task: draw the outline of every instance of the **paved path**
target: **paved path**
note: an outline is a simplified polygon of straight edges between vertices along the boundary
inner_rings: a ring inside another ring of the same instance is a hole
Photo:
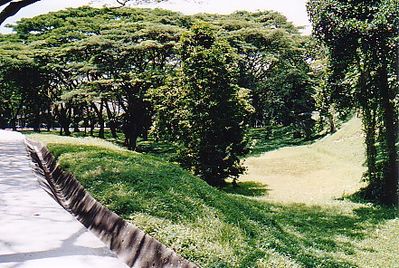
[[[0,131],[0,268],[61,268],[65,267],[72,268],[113,268],[126,267],[104,244],[73,217],[56,203],[39,185],[36,177],[33,173],[25,148],[23,135],[15,132]]]

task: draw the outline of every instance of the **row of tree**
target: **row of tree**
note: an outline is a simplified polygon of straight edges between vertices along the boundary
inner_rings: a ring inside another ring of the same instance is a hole
[[[84,7],[57,12],[22,20],[14,26],[15,34],[0,35],[0,127],[30,126],[38,132],[43,125],[48,128],[59,127],[61,134],[69,135],[72,129],[77,132],[82,127],[89,128],[92,134],[95,127],[99,128],[99,137],[104,137],[104,131],[107,126],[115,138],[122,131],[127,148],[135,150],[138,137],[146,138],[150,129],[155,137],[169,140],[182,145],[182,163],[212,184],[222,184],[227,176],[236,176],[243,171],[238,157],[247,151],[244,136],[246,126],[290,125],[296,127],[298,135],[309,136],[314,124],[311,115],[315,109],[313,80],[306,46],[308,39],[301,36],[296,28],[281,15],[274,12],[237,12],[230,15],[206,15],[186,16],[173,11],[123,8],[117,9],[99,9]]]

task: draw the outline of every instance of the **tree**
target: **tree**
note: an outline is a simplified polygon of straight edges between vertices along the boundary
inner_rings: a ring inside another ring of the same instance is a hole
[[[112,94],[123,111],[123,125],[122,129],[125,135],[126,140],[125,142],[129,149],[135,150],[138,137],[143,134],[145,135],[151,125],[152,110],[151,104],[146,98],[147,91],[151,88],[162,85],[171,68],[175,66],[170,64],[175,56],[175,46],[180,34],[180,29],[176,27],[152,24],[135,25],[123,30],[123,34],[118,37],[106,34],[102,35],[104,39],[93,48],[96,52],[92,54],[90,60],[94,65],[95,68],[94,77],[89,84],[93,85],[98,84],[97,92],[101,91],[100,83],[108,81],[109,87],[101,89]],[[83,47],[81,52],[87,51]]]
[[[13,16],[19,12],[22,9],[41,0],[0,0],[0,8],[4,7],[2,11],[1,9],[0,16],[0,25],[7,19]],[[134,2],[138,2],[135,0],[115,0],[117,4],[121,5],[119,6],[124,6],[129,2],[133,1]],[[140,2],[150,2],[154,0],[152,0],[140,0]],[[168,0],[156,0],[157,2],[166,1]]]
[[[335,132],[337,128],[336,127],[338,117],[344,118],[353,111],[351,108],[339,106],[341,107],[337,112],[336,105],[337,105],[334,101],[328,81],[328,76],[329,72],[328,65],[328,55],[326,47],[318,40],[312,36],[308,36],[305,45],[307,57],[311,70],[311,77],[314,90],[315,109],[319,112],[317,123],[317,129],[320,133],[324,131],[331,134]]]
[[[174,76],[181,66],[183,57],[179,56],[177,44],[182,32],[190,27],[195,20],[212,21],[216,30],[212,33],[216,39],[226,39],[237,55],[233,56],[239,63],[228,65],[234,78],[232,83],[249,90],[238,90],[240,105],[249,106],[246,100],[248,96],[256,110],[257,120],[264,115],[270,119],[260,122],[264,127],[272,123],[295,126],[300,136],[308,136],[312,124],[308,124],[313,105],[309,83],[308,67],[303,54],[302,39],[298,34],[297,29],[282,16],[274,12],[237,12],[230,15],[210,15],[186,16],[180,13],[160,9],[102,8],[81,7],[76,9],[69,9],[19,21],[14,28],[17,33],[9,35],[17,40],[13,43],[24,46],[31,52],[31,59],[36,67],[46,73],[45,91],[38,90],[51,101],[42,117],[48,126],[59,125],[62,133],[69,136],[71,126],[76,132],[81,127],[89,128],[92,136],[95,128],[99,128],[98,137],[104,137],[104,129],[108,126],[115,138],[119,130],[124,133],[126,146],[134,151],[139,137],[145,139],[153,123],[153,103],[167,103],[173,105],[175,91],[171,90],[168,94],[148,95],[148,92],[163,85]],[[157,120],[158,130],[164,121],[164,127],[177,125],[168,122],[179,122],[173,113],[166,110],[157,114],[164,119]],[[160,137],[162,133],[152,132],[156,136]],[[253,114],[250,122],[255,122]]]
[[[12,35],[6,35],[3,39],[0,48],[0,64],[1,70],[0,74],[1,90],[3,97],[0,109],[3,114],[3,125],[11,126],[15,130],[17,118],[23,116],[24,122],[33,127],[34,131],[39,131],[41,122],[46,113],[46,110],[50,102],[45,93],[47,84],[45,71],[35,64],[32,58],[30,47],[23,44],[18,44]]]
[[[399,18],[398,0],[362,1],[327,0],[322,1],[311,0],[308,7],[312,22],[315,36],[325,44],[328,49],[330,61],[330,72],[329,79],[332,89],[331,96],[343,107],[360,108],[366,137],[367,163],[367,178],[369,185],[365,191],[367,197],[372,198],[385,205],[398,205],[398,186],[397,149],[395,145],[397,141],[398,113],[397,107],[398,95],[397,65],[398,51],[397,47]]]
[[[246,143],[244,138],[246,110],[239,96],[239,89],[236,84],[237,56],[225,40],[217,38],[210,26],[206,24],[200,24],[193,27],[191,31],[184,34],[180,40],[182,65],[177,74],[178,78],[170,81],[168,85],[155,91],[155,95],[161,94],[167,96],[156,103],[155,108],[158,113],[158,120],[170,120],[161,116],[165,110],[169,110],[171,121],[162,124],[171,126],[165,129],[174,131],[172,137],[184,146],[180,154],[184,165],[188,167],[211,185],[222,186],[227,176],[235,178],[244,171],[239,158],[246,150]],[[178,125],[170,125],[174,123]]]
[[[271,11],[261,11],[253,13],[242,11],[227,15],[198,15],[205,20],[210,21],[220,28],[221,36],[226,37],[231,46],[237,50],[239,57],[238,67],[239,69],[238,86],[250,89],[251,101],[255,111],[251,116],[250,124],[254,127],[268,127],[272,125],[294,126],[296,135],[308,137],[312,134],[314,122],[311,116],[315,108],[313,96],[313,89],[309,75],[310,71],[305,52],[304,46],[306,39],[300,35],[298,29],[293,25],[282,15]]]
[[[49,69],[54,113],[65,134],[69,135],[69,127],[72,123],[77,131],[80,121],[89,122],[92,130],[96,124],[100,127],[99,137],[104,137],[104,125],[109,125],[115,138],[116,126],[120,124],[125,136],[125,144],[133,151],[136,147],[136,141],[140,135],[145,136],[151,125],[152,111],[150,104],[146,99],[146,92],[151,87],[156,87],[162,84],[170,69],[175,68],[175,46],[180,37],[181,29],[178,25],[185,22],[180,13],[163,10],[135,9],[99,9],[85,7],[77,9],[71,9],[20,21],[15,28],[18,36],[27,43],[31,43],[34,48],[34,57],[38,64]],[[110,108],[117,106],[113,113]]]

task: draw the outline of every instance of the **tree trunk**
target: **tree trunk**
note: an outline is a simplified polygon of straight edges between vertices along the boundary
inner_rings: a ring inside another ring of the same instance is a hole
[[[38,107],[35,107],[33,122],[33,128],[34,132],[40,132],[40,111]]]
[[[47,109],[46,114],[46,127],[48,132],[50,132],[51,129],[53,124],[53,118],[51,112],[51,110],[49,109]]]
[[[138,136],[137,133],[132,132],[130,135],[129,140],[128,149],[134,151],[136,150],[137,146],[137,140]]]
[[[365,136],[366,150],[366,157],[367,171],[369,183],[365,197],[367,199],[373,199],[381,194],[381,187],[378,180],[377,175],[376,158],[377,160],[376,135],[376,112],[367,107],[363,109],[363,124],[366,137]]]
[[[140,106],[138,102],[134,102],[136,103],[131,103],[129,106],[130,111],[126,114],[125,115],[124,125],[125,143],[129,150],[136,150],[137,144],[137,140],[141,133],[142,128],[140,117],[140,111],[137,109],[140,109]]]
[[[0,117],[0,129],[5,129],[6,125],[5,120],[1,115]]]
[[[99,138],[105,138],[104,127],[105,129],[104,123],[105,125],[103,114],[104,101],[102,100],[101,99],[100,108],[98,108],[93,102],[92,106],[97,115],[98,121],[100,127],[99,132]]]
[[[92,117],[90,120],[90,136],[94,136],[95,121],[96,120]]]
[[[148,141],[148,131],[149,130],[145,129],[142,134],[143,141]]]
[[[17,122],[17,118],[19,114],[22,109],[23,105],[22,100],[19,104],[17,109],[15,113],[12,117],[11,122],[10,121],[12,128],[12,130],[15,131],[17,130],[17,125],[16,127]]]
[[[386,60],[383,56],[381,66],[378,71],[378,76],[382,102],[383,122],[385,130],[384,132],[385,146],[387,157],[384,168],[383,188],[382,203],[386,205],[398,205],[398,172],[396,164],[397,156],[396,145],[395,145],[397,137],[396,122],[396,113],[393,101],[395,97],[395,93],[390,89],[388,81],[387,66]]]
[[[137,144],[137,139],[140,133],[138,131],[136,122],[134,122],[133,117],[129,116],[130,117],[126,119],[126,123],[124,131],[125,137],[125,144],[128,148],[130,150],[136,150]]]
[[[112,113],[109,106],[108,102],[106,102],[105,105],[107,113],[109,125],[111,132],[113,138],[116,139],[118,138],[116,128],[116,122],[115,118]]]
[[[17,131],[16,123],[16,119],[14,119],[11,121],[12,129],[13,131]]]
[[[331,112],[328,113],[329,129],[329,134],[332,134],[336,132],[336,127],[334,118],[334,114]]]
[[[65,123],[63,127],[65,136],[70,136],[71,134],[71,133],[69,129],[69,123]]]
[[[62,131],[64,130],[64,134],[67,136],[69,136],[71,133],[69,129],[70,123],[70,119],[68,115],[68,109],[63,107],[62,106],[60,110],[58,113],[59,122],[61,130],[60,131],[60,135],[62,135]]]

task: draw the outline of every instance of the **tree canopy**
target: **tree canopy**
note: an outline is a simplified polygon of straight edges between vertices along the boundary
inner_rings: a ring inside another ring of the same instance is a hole
[[[89,129],[89,134],[94,135],[94,129],[99,128],[98,137],[104,138],[105,128],[109,128],[114,139],[123,134],[125,146],[135,151],[138,139],[146,139],[148,135],[160,139],[167,139],[177,144],[181,150],[180,162],[212,184],[222,184],[225,177],[235,177],[242,172],[239,156],[246,151],[244,135],[248,126],[267,127],[273,125],[291,126],[296,129],[298,136],[309,137],[312,132],[314,122],[311,116],[315,109],[314,92],[305,46],[307,39],[300,35],[298,29],[278,13],[269,11],[255,12],[238,12],[228,15],[203,14],[192,16],[160,9],[102,8],[81,7],[47,14],[19,21],[14,27],[15,33],[0,36],[1,93],[8,99],[0,104],[1,127],[29,126],[38,131],[44,127],[48,129],[58,127],[62,135]],[[206,23],[209,31],[202,27],[192,27]]]
[[[399,2],[395,0],[365,1],[347,1],[335,0],[317,1],[309,1],[308,9],[313,23],[314,35],[325,44],[328,50],[329,66],[328,75],[328,81],[331,88],[331,96],[334,102],[343,109],[357,107],[361,112],[366,136],[367,156],[367,165],[368,169],[366,177],[370,183],[365,192],[367,197],[375,199],[384,204],[392,205],[398,203],[398,180],[397,157],[398,97],[397,63],[399,35],[397,31],[399,24]]]

